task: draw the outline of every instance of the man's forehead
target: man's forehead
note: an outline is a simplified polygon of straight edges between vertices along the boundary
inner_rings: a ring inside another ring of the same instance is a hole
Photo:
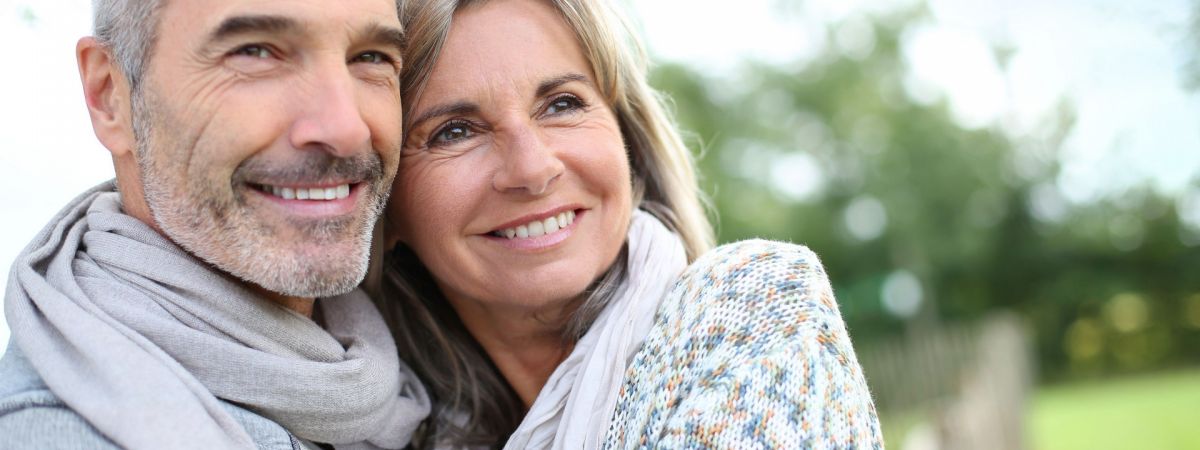
[[[308,32],[335,30],[349,30],[355,32],[372,31],[367,28],[389,28],[400,29],[397,6],[393,0],[341,0],[330,2],[326,0],[207,0],[202,2],[184,1],[166,2],[162,15],[164,28],[160,31],[165,34],[175,31],[199,32],[208,35],[254,24],[269,27],[261,31],[279,31],[285,28]],[[252,23],[245,18],[258,18],[257,23]]]

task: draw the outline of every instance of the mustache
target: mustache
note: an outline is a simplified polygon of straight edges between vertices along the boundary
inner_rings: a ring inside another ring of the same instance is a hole
[[[260,184],[282,185],[287,184],[314,184],[335,181],[364,182],[376,182],[383,178],[384,174],[383,164],[378,154],[370,151],[350,157],[340,157],[324,152],[304,152],[300,158],[284,162],[256,156],[248,159],[238,166],[232,177],[235,182],[246,182]]]

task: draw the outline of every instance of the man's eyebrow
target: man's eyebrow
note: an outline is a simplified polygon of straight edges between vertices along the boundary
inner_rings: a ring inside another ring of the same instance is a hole
[[[218,41],[235,35],[253,32],[279,33],[297,30],[301,28],[301,24],[293,19],[280,16],[258,15],[236,16],[227,18],[210,34],[209,42]]]
[[[588,84],[592,84],[590,78],[580,73],[567,73],[546,80],[540,83],[536,91],[536,97],[540,97],[544,96],[553,90],[564,84],[571,82],[580,82]]]
[[[419,115],[412,123],[411,127],[415,128],[424,122],[437,117],[452,115],[465,115],[474,114],[479,111],[479,105],[464,101],[441,105],[431,108]]]
[[[377,23],[373,23],[366,28],[359,36],[362,41],[374,43],[391,47],[399,54],[403,54],[407,43],[407,39],[405,34],[402,30],[398,28]]]

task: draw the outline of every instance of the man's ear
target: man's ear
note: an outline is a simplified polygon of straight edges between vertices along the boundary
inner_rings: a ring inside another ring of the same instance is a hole
[[[124,212],[142,221],[153,228],[159,229],[146,201],[135,149],[137,144],[133,126],[131,98],[131,87],[122,69],[114,60],[109,50],[94,37],[84,37],[78,41],[76,48],[77,61],[86,103],[95,134],[100,141],[111,153]]]
[[[131,113],[131,92],[129,84],[121,69],[113,59],[108,48],[103,45],[94,37],[84,37],[79,40],[76,47],[76,56],[86,103],[95,134],[100,141],[112,154],[115,160],[133,156],[135,145]]]

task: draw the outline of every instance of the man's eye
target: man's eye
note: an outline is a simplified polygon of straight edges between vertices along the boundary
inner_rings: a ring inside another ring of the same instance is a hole
[[[451,123],[435,132],[431,140],[431,145],[435,146],[440,145],[449,144],[472,137],[475,134],[467,124],[459,123]]]
[[[374,64],[389,64],[392,62],[392,58],[382,52],[373,51],[369,52],[365,52],[358,55],[353,58],[352,62]]]
[[[232,54],[232,55],[255,57],[254,58],[266,59],[272,57],[270,50],[263,45],[252,44],[237,48]]]
[[[558,114],[564,112],[578,109],[583,107],[584,103],[577,97],[570,95],[563,95],[552,100],[546,108],[546,114],[551,115]]]

